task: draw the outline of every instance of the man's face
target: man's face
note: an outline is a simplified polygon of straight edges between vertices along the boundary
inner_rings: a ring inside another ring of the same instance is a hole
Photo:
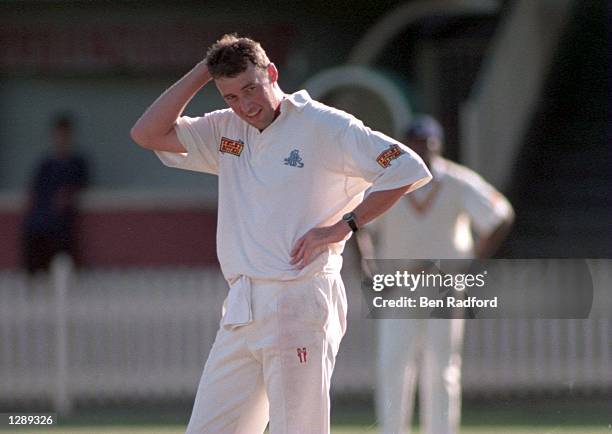
[[[433,155],[439,155],[441,151],[441,143],[437,138],[433,137],[425,138],[417,137],[413,137],[406,140],[406,145],[414,151],[428,164]]]
[[[57,153],[62,154],[68,153],[70,150],[72,142],[72,130],[67,127],[57,126],[52,131],[52,138],[55,149]]]
[[[275,118],[275,112],[280,102],[274,87],[278,77],[278,72],[272,63],[264,70],[250,63],[245,71],[234,77],[220,77],[215,80],[216,86],[230,108],[242,119],[249,124],[261,130],[265,129]]]

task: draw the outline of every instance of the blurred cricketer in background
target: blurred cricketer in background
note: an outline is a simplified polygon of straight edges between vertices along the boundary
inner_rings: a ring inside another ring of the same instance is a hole
[[[202,375],[187,431],[191,434],[261,434],[270,421],[270,434],[329,434],[329,387],[336,354],[346,326],[346,297],[340,274],[343,247],[350,234],[392,206],[401,196],[427,183],[432,176],[420,158],[405,146],[380,133],[369,129],[353,116],[312,100],[306,91],[286,95],[278,85],[279,73],[258,42],[227,34],[209,48],[206,58],[165,92],[146,111],[132,128],[132,139],[145,148],[154,150],[166,166],[217,174],[219,178],[217,249],[222,271],[230,286],[221,323]],[[206,83],[212,80],[230,108],[215,111],[196,118],[180,116],[188,103]],[[372,193],[362,203],[364,191],[371,186]]]
[[[513,209],[505,197],[471,170],[441,157],[443,142],[443,128],[433,117],[423,115],[414,119],[406,134],[406,144],[420,155],[434,176],[433,181],[415,193],[397,202],[391,209],[357,236],[363,257],[384,259],[449,259],[488,258],[496,250],[507,235],[514,217]],[[379,324],[379,345],[377,393],[377,415],[383,434],[402,434],[410,426],[416,383],[419,382],[421,421],[425,434],[458,434],[460,421],[461,387],[461,351],[464,327],[464,319],[380,319]],[[473,239],[472,230],[478,235],[477,242]],[[368,236],[369,232],[373,232],[373,241]]]

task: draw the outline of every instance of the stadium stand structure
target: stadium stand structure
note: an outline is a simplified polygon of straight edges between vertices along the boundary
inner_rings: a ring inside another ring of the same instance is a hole
[[[607,19],[606,3],[602,0],[584,0],[576,3],[571,17],[561,38],[541,99],[525,138],[523,147],[516,162],[509,195],[517,214],[514,230],[499,256],[520,258],[533,257],[572,257],[609,258],[612,254],[612,226],[609,218],[612,213],[610,147],[608,137],[608,118],[609,92],[607,80]]]

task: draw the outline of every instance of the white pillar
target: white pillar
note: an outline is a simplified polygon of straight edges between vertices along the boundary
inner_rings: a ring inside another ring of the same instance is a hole
[[[53,396],[53,403],[54,411],[62,415],[69,414],[72,409],[72,403],[70,397],[68,385],[69,378],[68,353],[67,307],[67,298],[71,276],[73,272],[73,263],[70,257],[65,254],[60,254],[55,257],[51,266],[51,281],[55,295],[56,315],[56,332],[55,339],[56,343],[55,360],[55,373],[56,377],[55,390]]]

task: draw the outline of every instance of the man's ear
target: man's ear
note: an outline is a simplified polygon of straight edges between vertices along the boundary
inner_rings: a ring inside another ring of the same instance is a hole
[[[279,73],[274,63],[270,63],[267,68],[268,77],[271,84],[272,83],[276,83],[278,80]]]

